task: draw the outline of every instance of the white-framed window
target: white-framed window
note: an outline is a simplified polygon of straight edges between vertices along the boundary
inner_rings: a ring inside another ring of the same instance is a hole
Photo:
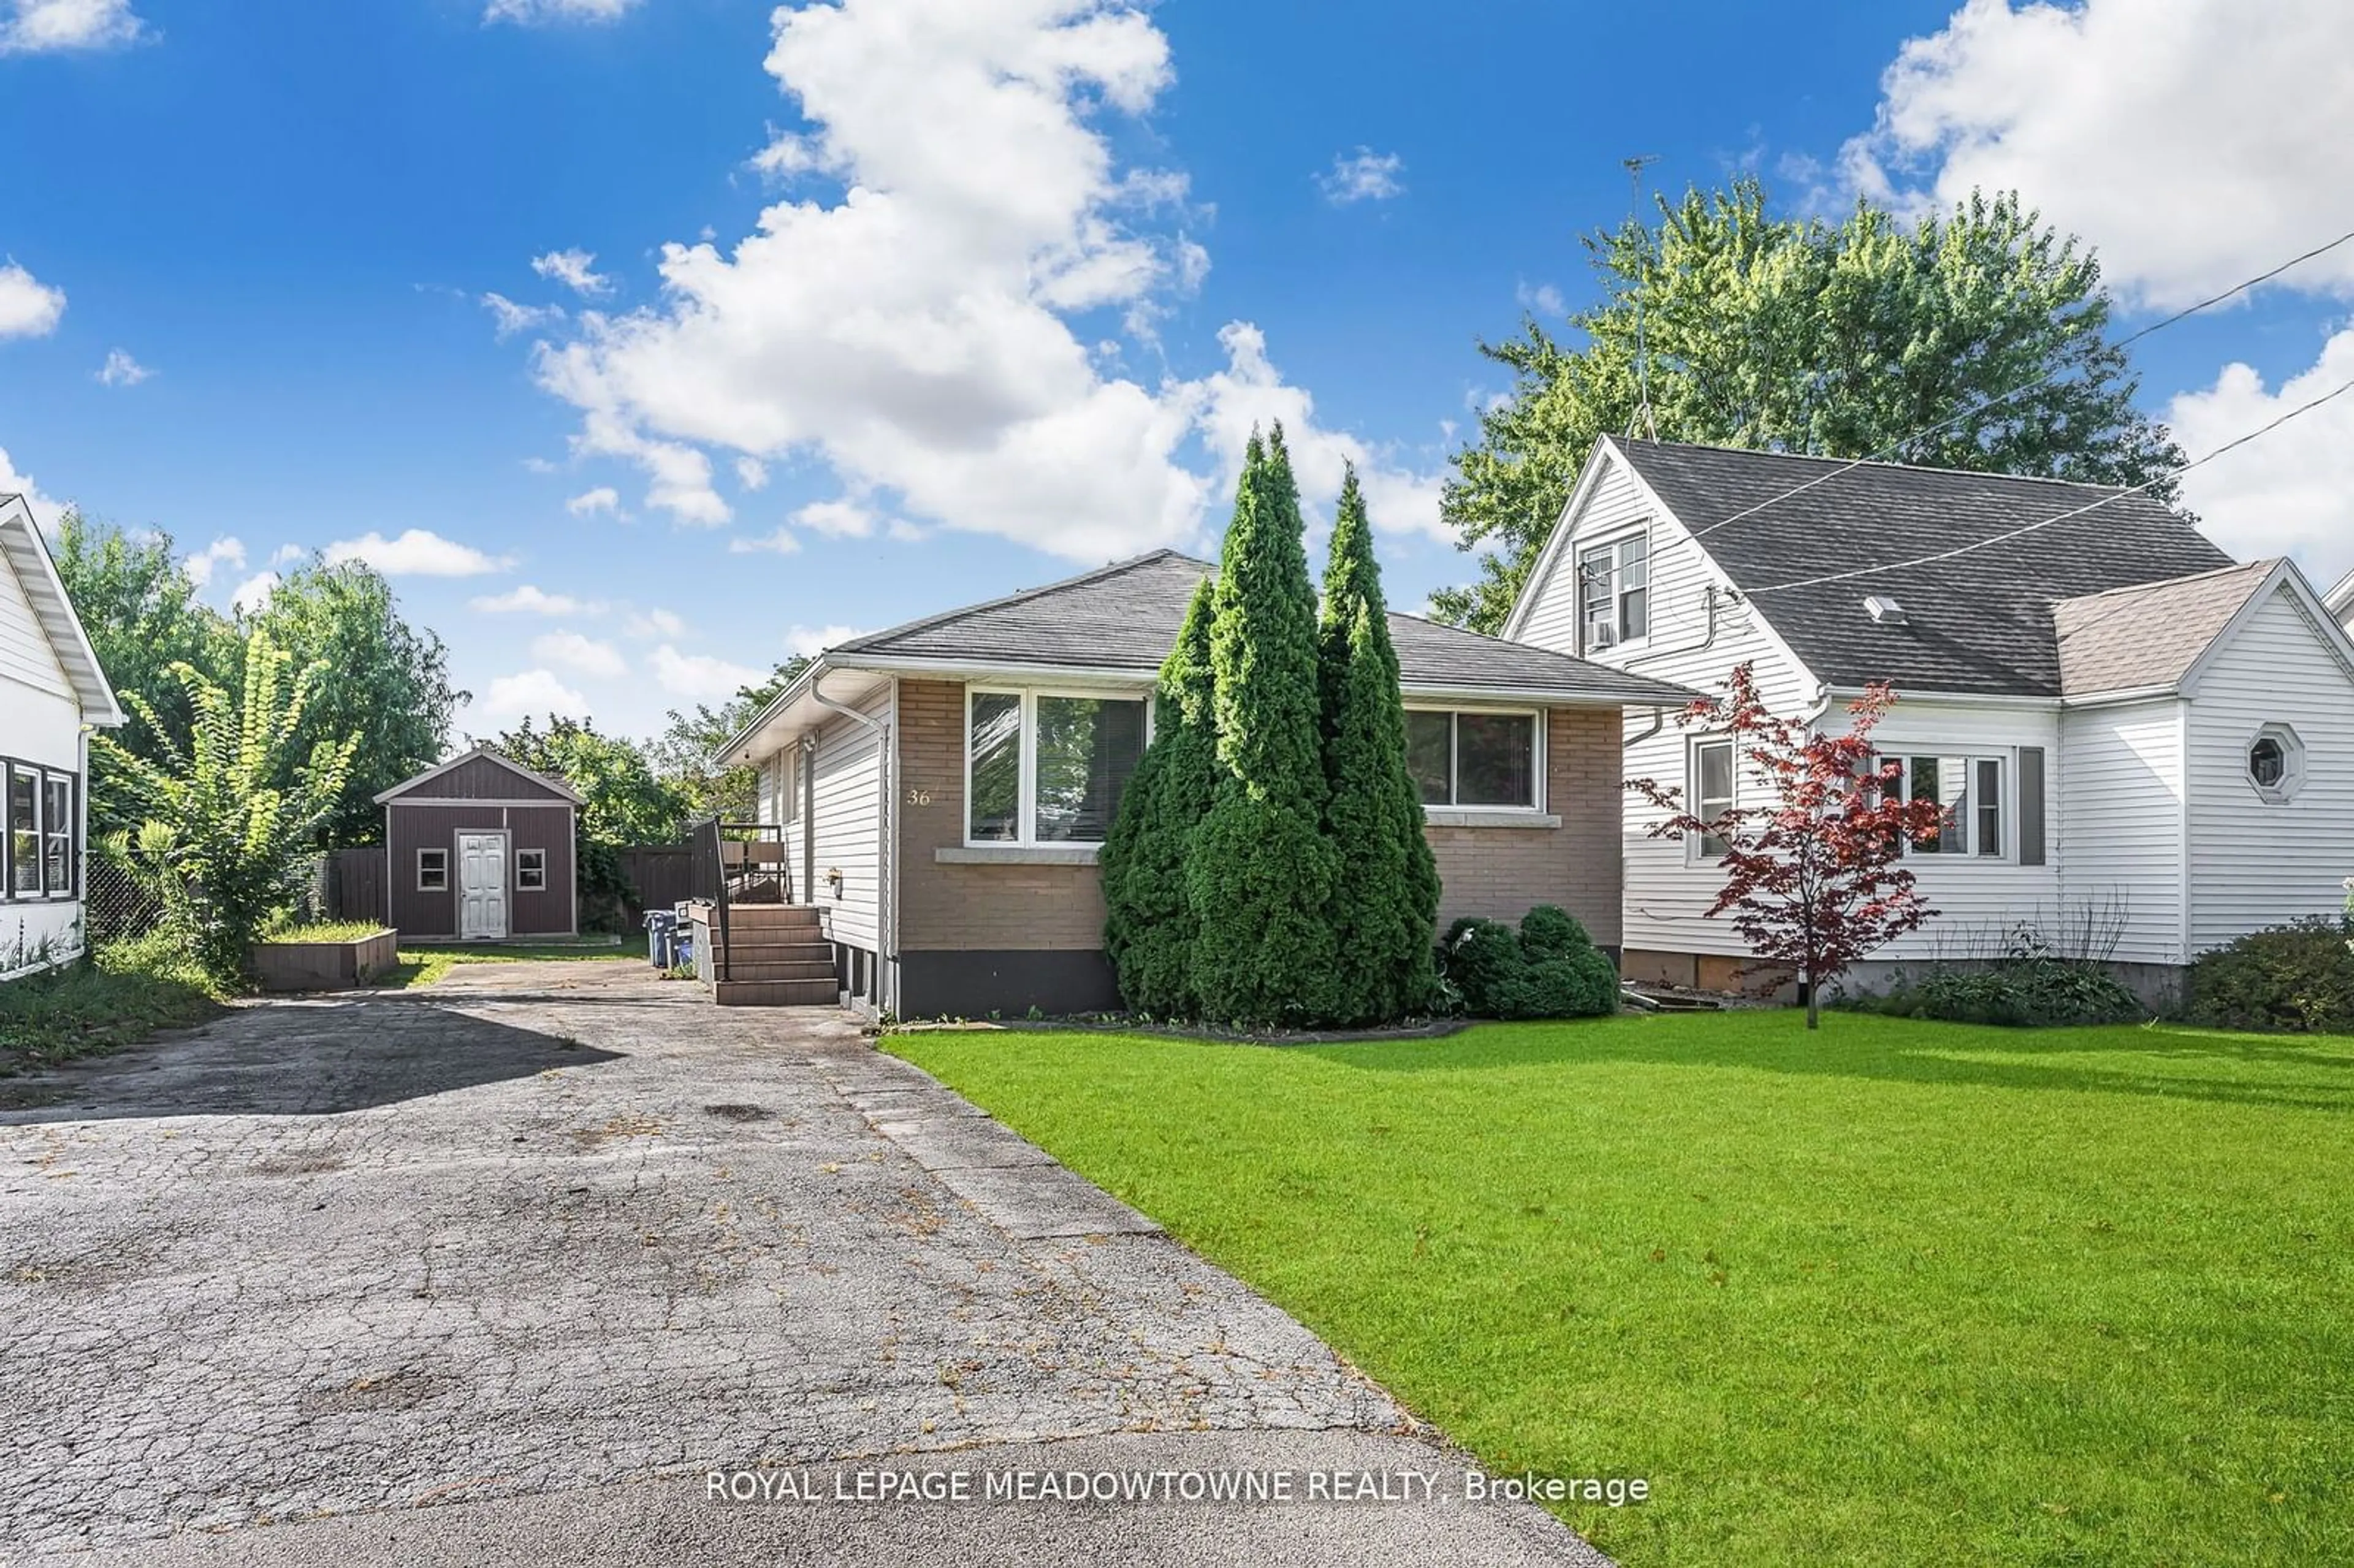
[[[519,849],[515,850],[515,886],[518,891],[545,891],[547,885],[546,851],[543,849]]]
[[[1935,801],[1944,810],[1943,823],[1934,835],[1907,845],[1905,853],[1992,860],[2006,859],[2010,853],[2007,820],[2007,759],[2000,756],[1910,753],[1892,758],[1901,766],[1901,795],[1907,800]]]
[[[2267,723],[2248,741],[2244,761],[2247,778],[2260,798],[2269,803],[2285,803],[2294,798],[2305,777],[2305,747],[2294,728],[2284,723]]]
[[[1580,652],[1585,653],[1646,638],[1649,632],[1649,553],[1647,534],[1638,533],[1583,546],[1578,553],[1578,597]]]
[[[1735,746],[1730,739],[1696,741],[1691,753],[1691,792],[1692,814],[1704,821],[1714,821],[1734,808],[1736,798]],[[1696,836],[1695,853],[1702,859],[1722,859],[1729,846],[1721,835],[1704,832]]]
[[[417,853],[417,891],[447,891],[449,885],[449,850],[445,848],[420,848]]]
[[[1107,836],[1120,799],[1149,740],[1150,704],[1143,696],[1073,691],[967,688],[966,840],[969,845],[1101,843]]]
[[[1539,808],[1542,752],[1540,715],[1534,709],[1515,711],[1409,709],[1406,714],[1409,768],[1426,807],[1531,810]]]
[[[36,769],[13,762],[6,767],[7,893],[12,897],[38,898],[42,894],[42,839],[40,824],[40,773]]]
[[[71,775],[50,773],[44,776],[44,802],[42,819],[44,883],[47,894],[52,897],[69,897],[75,890],[73,781]]]

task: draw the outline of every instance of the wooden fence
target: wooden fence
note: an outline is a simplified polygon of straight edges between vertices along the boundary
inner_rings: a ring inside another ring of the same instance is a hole
[[[334,920],[384,920],[387,909],[387,854],[383,845],[340,849],[326,855],[323,906]],[[685,845],[626,847],[618,852],[622,871],[636,892],[625,916],[633,927],[647,909],[667,909],[693,895],[692,851]]]
[[[693,895],[692,850],[685,845],[625,847],[618,852],[621,871],[636,892],[631,910],[632,919],[641,918],[647,909],[667,910]]]
[[[324,904],[334,920],[383,922],[387,912],[387,850],[381,845],[338,849],[326,855]]]

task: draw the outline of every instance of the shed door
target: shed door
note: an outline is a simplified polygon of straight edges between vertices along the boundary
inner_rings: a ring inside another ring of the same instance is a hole
[[[460,832],[457,836],[461,939],[504,938],[509,933],[506,865],[506,834],[503,832]]]

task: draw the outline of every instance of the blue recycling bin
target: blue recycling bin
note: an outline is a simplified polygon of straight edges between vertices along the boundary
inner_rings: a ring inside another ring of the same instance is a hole
[[[675,965],[678,937],[678,917],[673,911],[652,910],[646,913],[644,922],[647,930],[649,957],[653,968],[666,971]]]

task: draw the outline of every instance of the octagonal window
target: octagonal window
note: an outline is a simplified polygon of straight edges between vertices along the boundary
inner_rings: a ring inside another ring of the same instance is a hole
[[[2282,723],[2264,725],[2248,743],[2244,760],[2247,778],[2261,798],[2277,804],[2292,798],[2302,781],[2305,747],[2293,728]]]

